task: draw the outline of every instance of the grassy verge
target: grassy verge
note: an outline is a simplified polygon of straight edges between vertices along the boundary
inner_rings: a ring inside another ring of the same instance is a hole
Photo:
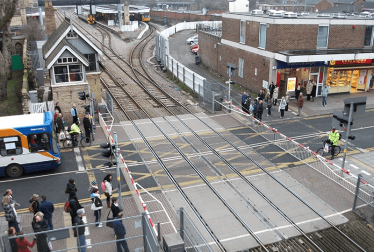
[[[14,90],[16,90],[16,92],[21,92],[21,90],[23,79],[23,70],[19,70],[21,71],[14,71],[13,74],[13,78],[10,80],[8,80],[7,87],[7,100],[1,103],[0,106],[0,116],[3,116],[18,115],[22,114],[22,104],[19,100]]]

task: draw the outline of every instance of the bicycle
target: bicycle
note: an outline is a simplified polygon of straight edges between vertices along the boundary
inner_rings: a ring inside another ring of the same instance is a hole
[[[66,148],[70,147],[70,148],[78,146],[79,141],[80,143],[83,147],[87,147],[91,145],[91,139],[87,137],[83,136],[83,132],[81,132],[80,135],[76,135],[76,136],[73,141],[71,138],[72,137],[65,136],[67,137],[63,140],[63,144],[64,148]],[[71,134],[66,134],[69,135]]]
[[[324,143],[323,147],[322,147],[317,150],[317,154],[320,154],[318,155],[323,156],[325,154],[331,154],[332,146],[328,141],[330,140],[325,140],[321,142],[323,142]],[[339,146],[335,146],[334,149],[334,157],[338,155],[341,151],[341,147]],[[325,150],[325,145],[328,144],[329,144],[329,149],[328,147],[329,151],[327,153]]]

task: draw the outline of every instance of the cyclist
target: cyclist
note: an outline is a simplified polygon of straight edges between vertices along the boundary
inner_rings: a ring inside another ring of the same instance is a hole
[[[339,134],[336,130],[335,126],[334,128],[333,126],[332,130],[329,135],[329,138],[331,146],[331,160],[334,159],[334,149],[337,144],[339,140],[340,135]]]
[[[69,134],[71,135],[72,142],[73,146],[76,146],[77,145],[76,140],[75,141],[77,135],[81,134],[81,131],[78,125],[74,123],[73,123],[70,128]]]

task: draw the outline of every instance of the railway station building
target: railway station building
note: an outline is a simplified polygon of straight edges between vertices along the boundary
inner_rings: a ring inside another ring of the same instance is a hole
[[[79,100],[78,91],[85,91],[88,95],[88,84],[90,87],[90,92],[95,94],[97,100],[101,103],[101,93],[100,72],[98,58],[103,52],[93,43],[78,29],[66,19],[61,24],[51,35],[42,47],[43,58],[45,61],[45,66],[48,70],[50,79],[54,102],[60,102],[60,106],[64,114],[65,121],[70,122],[72,118],[69,112],[73,103],[77,104],[77,109],[81,117],[84,112],[82,105],[88,105],[88,102]]]
[[[321,94],[322,87],[326,83],[330,88],[330,93],[351,93],[367,91],[373,87],[372,75],[374,66],[373,34],[374,20],[370,14],[365,14],[354,16],[346,16],[342,14],[319,14],[315,13],[303,16],[297,16],[291,13],[289,17],[281,16],[270,16],[259,11],[252,13],[224,13],[222,17],[222,36],[213,35],[206,29],[199,29],[199,54],[203,63],[223,76],[227,76],[227,63],[235,64],[238,68],[236,76],[232,78],[237,83],[255,92],[268,87],[269,83],[274,82],[280,87],[280,96],[284,95],[288,90],[293,96],[295,87],[298,83],[304,85],[309,80],[314,80],[317,84],[317,97]]]

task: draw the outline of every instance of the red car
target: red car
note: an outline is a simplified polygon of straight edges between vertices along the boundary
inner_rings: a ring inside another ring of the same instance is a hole
[[[191,50],[196,49],[198,47],[198,43],[195,43],[190,46]]]
[[[192,49],[192,52],[197,55],[199,50],[199,47]]]

